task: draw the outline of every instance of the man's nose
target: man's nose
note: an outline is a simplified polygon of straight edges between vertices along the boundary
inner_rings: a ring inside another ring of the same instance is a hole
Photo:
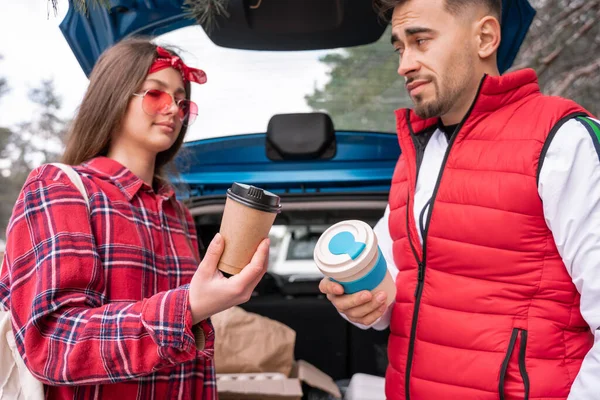
[[[414,58],[414,53],[407,50],[406,49],[400,57],[399,63],[399,67],[397,71],[400,76],[406,77],[415,72],[419,69],[419,65],[415,57]]]

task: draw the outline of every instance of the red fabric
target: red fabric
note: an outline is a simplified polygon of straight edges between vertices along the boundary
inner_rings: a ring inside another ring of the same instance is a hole
[[[173,55],[161,47],[157,47],[157,52],[158,56],[154,61],[149,70],[148,75],[166,68],[172,67],[180,72],[184,81],[194,82],[199,84],[203,84],[207,82],[207,78],[206,73],[202,70],[190,67],[189,67],[178,57]]]
[[[583,360],[593,343],[593,337],[579,311],[579,295],[566,270],[544,219],[542,204],[537,189],[537,170],[543,146],[550,132],[560,119],[576,112],[587,113],[572,101],[544,96],[540,93],[534,70],[523,70],[500,77],[486,77],[472,111],[456,137],[448,156],[434,204],[426,241],[425,274],[416,327],[409,384],[411,400],[465,399],[498,400],[501,389],[505,399],[525,399],[524,377],[529,379],[529,399],[566,399]],[[434,124],[435,120],[423,121],[407,110],[399,110],[397,114],[400,145],[403,151],[394,174],[390,197],[390,231],[393,241],[394,260],[400,270],[397,280],[398,293],[392,316],[386,389],[387,399],[394,400],[405,399],[407,366],[417,283],[418,265],[410,245],[414,244],[419,260],[423,257],[413,213],[413,206],[416,181],[416,152],[409,131],[416,133]],[[502,366],[514,334],[515,338],[512,355],[503,374]],[[522,374],[519,368],[520,351],[524,370]]]
[[[165,185],[156,193],[135,175],[115,161],[101,157],[75,168],[82,176],[90,200],[91,214],[79,191],[61,170],[51,165],[42,166],[31,173],[19,197],[9,224],[6,251],[0,285],[0,298],[4,307],[11,310],[16,341],[27,366],[45,385],[47,399],[216,399],[215,375],[213,366],[214,334],[210,320],[199,323],[206,337],[206,347],[200,352],[196,348],[188,299],[188,285],[199,262],[194,224],[191,215],[174,198],[173,190]]]

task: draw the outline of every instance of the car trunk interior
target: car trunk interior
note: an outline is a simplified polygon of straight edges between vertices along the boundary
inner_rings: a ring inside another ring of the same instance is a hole
[[[336,380],[349,379],[354,373],[365,373],[373,375],[384,376],[387,363],[387,343],[388,331],[362,330],[345,321],[326,298],[318,290],[319,277],[315,273],[300,277],[268,272],[257,287],[253,297],[242,308],[284,323],[296,331],[295,357],[309,362]],[[281,194],[282,211],[277,217],[271,232],[280,229],[309,229],[313,227],[327,227],[344,220],[355,219],[365,221],[373,227],[383,215],[387,202],[387,193],[323,193]],[[200,253],[204,255],[205,247],[218,231],[225,203],[225,196],[206,196],[189,199],[188,205],[195,220],[200,244]],[[277,240],[272,240],[272,249],[277,252]]]

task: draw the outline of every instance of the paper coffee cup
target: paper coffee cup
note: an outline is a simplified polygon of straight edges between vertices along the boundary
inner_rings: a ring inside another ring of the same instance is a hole
[[[387,268],[387,264],[379,248],[376,237],[372,229],[367,223],[356,220],[348,220],[336,224],[327,229],[320,237],[315,247],[314,254],[314,259],[319,269],[324,275],[341,284],[344,288],[345,293],[350,294],[365,290],[373,292],[384,291],[387,295],[386,305],[390,305],[394,301],[396,293],[396,286]]]
[[[259,245],[268,235],[276,216],[281,210],[280,198],[276,195],[260,188],[240,183],[234,183],[227,193],[226,203],[220,229],[225,245],[223,253],[217,267],[222,271],[229,274],[237,274],[250,262]]]

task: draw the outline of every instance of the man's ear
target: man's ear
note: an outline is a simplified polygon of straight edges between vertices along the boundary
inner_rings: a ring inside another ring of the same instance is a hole
[[[500,24],[496,18],[491,16],[486,16],[480,20],[476,27],[478,40],[478,53],[481,59],[486,59],[495,54],[499,46],[501,38],[501,31]]]

